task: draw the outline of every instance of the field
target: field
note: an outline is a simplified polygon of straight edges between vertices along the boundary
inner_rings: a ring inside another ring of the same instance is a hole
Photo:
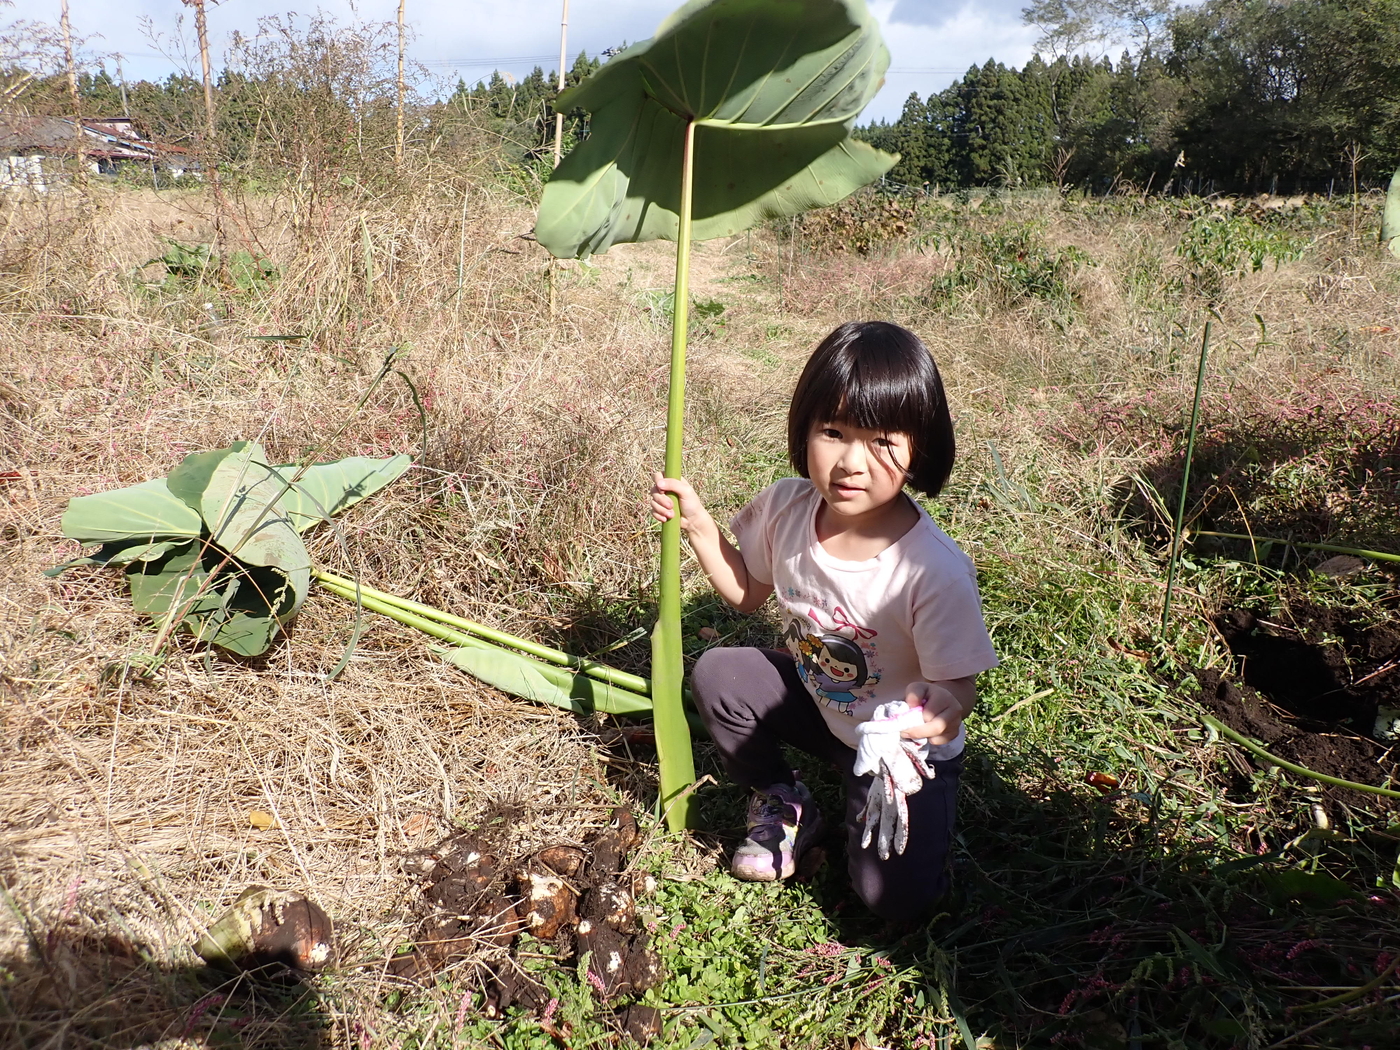
[[[236,660],[177,636],[160,654],[114,570],[41,571],[77,554],[58,524],[68,498],[165,475],[185,454],[257,437],[277,463],[297,460],[345,424],[324,457],[412,453],[414,469],[310,538],[316,564],[512,632],[645,673],[657,537],[641,506],[663,442],[671,246],[621,246],[588,264],[552,264],[530,236],[537,185],[484,167],[383,180],[171,190],[99,185],[0,202],[0,1042],[22,1048],[625,1046],[611,1003],[545,942],[522,941],[514,956],[556,1003],[487,1016],[479,974],[507,951],[485,936],[464,959],[417,983],[390,972],[421,918],[420,856],[469,831],[508,866],[547,845],[582,842],[628,804],[642,827],[631,865],[657,885],[639,904],[668,976],[642,1000],[661,1009],[663,1047],[1292,1048],[1396,1046],[1400,945],[1400,811],[1394,800],[1282,773],[1202,723],[1203,711],[1303,765],[1375,785],[1400,782],[1392,745],[1372,740],[1378,711],[1397,706],[1397,588],[1383,560],[1341,560],[1310,542],[1394,552],[1399,500],[1400,267],[1376,248],[1377,198],[1239,201],[988,191],[918,200],[863,195],[835,209],[696,248],[686,473],[720,511],[784,474],[785,401],[806,353],[838,320],[887,317],[916,329],[935,352],[951,391],[961,453],[952,486],[929,510],[974,558],[1001,667],[983,677],[970,737],[952,894],[932,924],[888,930],[848,895],[839,843],[810,880],[778,886],[735,883],[725,872],[745,804],[699,739],[701,832],[673,837],[654,819],[655,755],[625,720],[575,715],[507,698],[441,661],[420,635],[372,615],[336,678],[357,621],[348,603],[315,589],[292,630],[264,659]],[[252,883],[311,893],[337,924],[337,957],[322,976],[275,987],[206,971],[190,945]],[[1189,540],[1165,630],[1162,597],[1202,329],[1216,311],[1187,515],[1192,530],[1253,536]],[[686,649],[773,640],[773,620],[722,609],[693,563],[686,568]],[[192,267],[188,247],[217,240],[220,259]],[[829,811],[839,781],[808,769]],[[370,387],[394,348],[397,373]]]

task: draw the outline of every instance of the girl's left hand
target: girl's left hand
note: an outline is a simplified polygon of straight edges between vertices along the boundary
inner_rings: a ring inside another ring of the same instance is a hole
[[[922,706],[925,723],[902,731],[901,738],[913,740],[927,739],[934,746],[946,744],[955,739],[966,717],[976,702],[975,675],[965,678],[940,682],[912,682],[906,689],[906,702],[911,708]]]

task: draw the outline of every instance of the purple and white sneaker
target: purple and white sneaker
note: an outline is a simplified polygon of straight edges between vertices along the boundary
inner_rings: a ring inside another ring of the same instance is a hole
[[[771,881],[790,878],[795,872],[801,855],[822,830],[822,817],[807,787],[798,780],[793,786],[778,784],[752,793],[746,817],[747,836],[733,856],[730,870],[736,878],[747,881]]]

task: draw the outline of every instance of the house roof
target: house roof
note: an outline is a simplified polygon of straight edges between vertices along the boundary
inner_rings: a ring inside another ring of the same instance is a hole
[[[69,153],[74,151],[75,125],[73,118],[0,115],[0,154],[31,153]],[[103,119],[83,118],[83,149],[88,155],[118,160],[147,160],[159,154],[186,152],[178,147],[162,146],[145,138],[129,117]]]

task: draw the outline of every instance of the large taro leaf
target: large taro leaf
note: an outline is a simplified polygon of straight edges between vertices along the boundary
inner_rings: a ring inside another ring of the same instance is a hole
[[[614,714],[640,714],[653,710],[650,699],[562,667],[548,664],[483,643],[436,650],[447,660],[475,677],[508,694],[585,714],[598,711]]]
[[[293,527],[302,532],[319,522],[342,511],[383,488],[398,478],[411,466],[412,460],[409,455],[401,454],[385,459],[353,457],[309,467],[282,499],[280,503]],[[294,465],[277,465],[272,468],[284,479],[292,479],[298,468]]]
[[[310,559],[299,533],[389,484],[409,467],[411,459],[402,455],[380,460],[360,456],[310,467],[298,481],[288,486],[298,467],[269,465],[261,445],[241,440],[227,448],[189,455],[166,477],[125,489],[72,499],[62,521],[65,535],[85,543],[101,543],[99,550],[46,571],[52,576],[76,565],[127,565],[135,609],[162,621],[174,614],[201,639],[249,657],[265,651],[281,626],[295,614],[309,589]]]
[[[131,487],[73,498],[66,509],[61,522],[62,534],[83,544],[141,541],[148,543],[163,539],[198,538],[204,526],[198,514],[170,491],[164,478],[157,478]]]
[[[1396,258],[1400,258],[1400,169],[1397,169],[1390,182],[1385,203],[1380,234],[1382,245],[1387,247]]]
[[[589,137],[560,163],[544,192],[536,228],[537,240],[558,257],[582,257],[604,251],[614,243],[677,237],[682,158],[687,122],[696,122],[692,236],[700,240],[739,232],[759,221],[834,203],[882,174],[898,159],[850,138],[850,125],[881,84],[889,61],[875,21],[861,0],[691,0],[663,23],[654,38],[627,49],[579,86],[559,96],[561,109],[582,108],[591,112]]]
[[[281,621],[291,617],[300,606],[310,588],[310,555],[280,502],[288,489],[285,480],[268,464],[261,446],[254,443],[237,443],[211,469],[200,497],[200,509],[213,544],[234,556],[244,567],[265,567],[273,572],[257,584],[261,599]],[[176,472],[171,474],[172,490],[176,482]]]
[[[145,562],[157,560],[173,549],[189,541],[166,541],[152,542],[127,540],[105,543],[93,554],[76,558],[43,571],[45,576],[57,576],[68,569],[82,565],[93,565],[101,567],[116,565],[126,565],[136,562]]]
[[[265,652],[280,627],[266,596],[285,586],[284,578],[269,569],[246,568],[234,562],[224,563],[224,552],[198,542],[190,543],[161,558],[133,563],[127,570],[134,609],[160,621],[177,612],[183,624],[202,641],[212,643],[244,656],[254,656]],[[209,574],[222,565],[218,576],[209,583]]]

